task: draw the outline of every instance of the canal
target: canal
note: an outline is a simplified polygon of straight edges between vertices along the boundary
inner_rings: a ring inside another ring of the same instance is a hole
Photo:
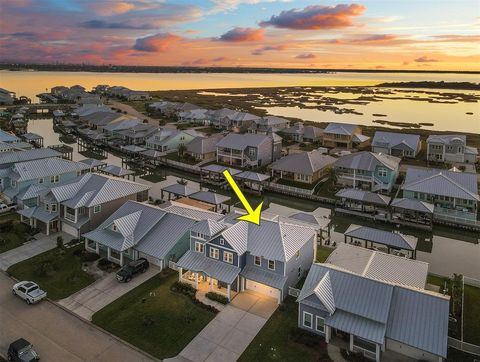
[[[396,230],[408,235],[418,237],[417,259],[430,263],[429,272],[435,274],[445,276],[450,276],[454,273],[463,274],[472,278],[480,279],[480,246],[478,233],[440,226],[435,226],[432,233],[404,227],[397,227],[377,221],[369,220],[347,216],[334,215],[332,220],[331,237],[332,242],[340,243],[344,241],[343,233],[352,225],[363,225],[391,231]],[[265,204],[271,206],[271,211],[286,215],[294,209],[305,211],[313,211],[320,207],[325,214],[329,213],[328,206],[312,201],[271,193],[267,193],[263,198]],[[166,178],[159,182],[154,183],[146,180],[141,177],[137,177],[137,181],[152,187],[150,194],[154,199],[160,198],[160,189],[174,183],[181,177],[189,180],[189,186],[199,187],[198,176],[164,167],[161,172]],[[28,131],[36,133],[44,137],[44,145],[48,146],[62,143],[60,134],[55,133],[53,129],[53,121],[49,119],[37,119],[28,121]],[[110,153],[104,161],[110,164],[121,166],[121,159]],[[87,157],[78,153],[76,144],[71,144],[74,148],[73,160],[78,161]],[[252,204],[256,205],[260,202],[260,198],[248,196]],[[229,196],[234,196],[230,192]]]

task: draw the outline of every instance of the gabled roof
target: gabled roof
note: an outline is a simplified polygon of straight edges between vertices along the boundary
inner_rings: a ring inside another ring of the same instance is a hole
[[[41,148],[37,149],[34,149],[22,151],[18,151],[6,152],[0,153],[0,164],[9,164],[19,162],[29,161],[41,159],[57,157],[61,157],[62,154],[59,152],[49,148]]]
[[[391,232],[364,226],[351,226],[344,235],[364,240],[371,241],[375,243],[379,243],[390,247],[403,249],[410,250],[415,250],[417,243],[418,239],[414,237],[409,236],[394,232]]]
[[[470,200],[480,201],[480,197],[478,193],[477,175],[473,173],[447,171],[449,170],[418,168],[408,167],[405,180],[402,190],[452,197]]]
[[[396,198],[391,202],[391,206],[400,208],[422,212],[432,214],[434,211],[434,205],[420,200],[415,199],[401,198]]]
[[[56,175],[74,172],[79,172],[83,170],[88,170],[89,166],[82,163],[67,160],[60,158],[47,158],[30,161],[15,163],[12,169],[12,178],[18,181],[23,181],[41,178]]]
[[[226,228],[226,225],[217,221],[209,219],[205,219],[205,220],[200,221],[194,225],[191,229],[191,231],[195,232],[200,233],[209,237],[211,237],[215,235]]]
[[[319,150],[315,150],[308,152],[292,153],[274,162],[270,167],[275,170],[297,173],[305,175],[312,175],[316,172],[334,163],[337,159],[327,155],[323,155]]]
[[[207,171],[217,173],[223,173],[223,171],[228,170],[232,176],[233,175],[243,172],[237,169],[231,168],[227,166],[214,164],[210,164],[206,166],[202,166],[201,169],[203,171]]]
[[[420,135],[413,134],[397,133],[392,132],[376,131],[372,142],[372,146],[382,147],[393,148],[402,144],[406,145],[409,148],[414,151],[418,149],[418,144],[420,141]]]
[[[173,184],[162,188],[162,192],[163,191],[175,194],[175,195],[188,196],[197,192],[198,190],[192,188],[187,186],[188,185],[184,185],[177,183]]]
[[[335,162],[335,167],[340,167],[358,170],[371,171],[375,171],[376,167],[381,166],[386,167],[391,170],[398,170],[401,159],[396,157],[384,154],[365,151],[352,153],[341,157]]]
[[[322,218],[315,215],[311,213],[303,212],[298,212],[292,214],[288,216],[288,218],[297,220],[308,223],[314,225],[317,229],[322,229],[328,226],[331,220],[329,218],[325,217]]]
[[[375,204],[383,206],[387,206],[390,202],[391,198],[387,196],[368,191],[350,188],[342,189],[335,194],[336,197],[348,199],[355,200],[363,202]]]
[[[198,154],[203,154],[215,152],[217,142],[223,137],[220,135],[214,135],[209,137],[205,137],[199,136],[195,138],[187,144],[186,148],[188,152]]]
[[[358,126],[359,125],[344,123],[329,123],[327,127],[324,129],[324,133],[330,133],[344,135],[353,135],[355,130]]]
[[[427,143],[438,143],[447,145],[453,142],[454,141],[466,144],[466,135],[458,134],[446,134],[444,135],[430,135],[427,139]]]
[[[248,147],[256,147],[260,146],[263,142],[271,142],[272,138],[268,136],[256,134],[244,134],[230,133],[218,142],[216,146],[219,147],[223,147],[235,149],[239,150],[243,150]]]
[[[120,177],[122,176],[131,175],[135,173],[134,171],[123,168],[118,166],[112,165],[108,165],[105,167],[101,168],[101,172],[106,173],[111,175]]]
[[[0,129],[0,141],[10,143],[16,142],[21,140],[18,137],[13,134]]]
[[[229,201],[231,198],[227,196],[213,192],[207,191],[199,191],[192,194],[190,194],[189,198],[200,201],[208,203],[214,205],[218,205],[223,204]]]
[[[271,176],[269,175],[254,172],[250,171],[244,171],[240,173],[239,173],[234,176],[234,178],[242,179],[250,181],[255,181],[260,182],[268,180]]]

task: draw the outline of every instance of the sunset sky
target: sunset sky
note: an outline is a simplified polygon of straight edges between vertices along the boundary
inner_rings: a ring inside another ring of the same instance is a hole
[[[415,0],[369,0],[349,3],[342,1],[236,0],[177,0],[173,1],[153,0],[0,0],[0,61],[11,61],[51,63],[55,62],[130,65],[280,67],[313,68],[464,70],[480,70],[480,1]]]

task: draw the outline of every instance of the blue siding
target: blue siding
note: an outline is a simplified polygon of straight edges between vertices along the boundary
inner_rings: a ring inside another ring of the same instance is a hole
[[[247,252],[246,255],[246,265],[252,265],[258,268],[260,268],[283,276],[284,275],[284,263],[280,261],[275,260],[275,270],[268,269],[268,260],[263,258],[262,258],[260,266],[254,264],[254,256]]]
[[[213,248],[215,248],[219,250],[219,257],[218,261],[224,262],[223,260],[223,255],[224,251],[231,252],[233,255],[233,264],[227,263],[225,262],[227,264],[231,265],[238,266],[238,257],[237,253],[231,250],[225,250],[218,246],[214,245],[213,246]],[[214,260],[218,260],[216,259],[210,258],[210,250],[212,247],[212,245],[211,245],[207,243],[206,245],[206,249],[205,250],[207,258],[213,259]]]

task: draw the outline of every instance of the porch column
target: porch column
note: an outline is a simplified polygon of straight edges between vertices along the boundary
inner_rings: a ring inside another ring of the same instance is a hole
[[[195,289],[199,290],[198,289],[198,272],[196,272],[195,275]]]
[[[229,283],[227,286],[227,296],[229,303],[231,300],[231,286]]]
[[[182,282],[183,268],[179,267],[181,268],[178,268],[179,276],[179,282]]]
[[[328,343],[329,343],[331,335],[331,327],[327,326],[325,326],[325,342]]]
[[[110,260],[111,256],[111,250],[109,246],[107,249],[107,259]]]
[[[96,253],[99,254],[99,244],[97,241],[95,244]]]
[[[120,266],[123,266],[123,253],[124,252],[120,251]]]
[[[242,292],[245,291],[245,281],[243,277],[240,277],[241,286],[241,290]]]
[[[348,335],[350,336],[349,343],[349,350],[352,351],[353,351],[353,336],[352,334]]]
[[[209,291],[213,291],[213,279],[214,278],[210,277],[209,287]]]
[[[46,235],[48,236],[50,232],[50,221],[47,221],[46,224]]]
[[[87,251],[88,247],[88,240],[89,239],[85,238],[85,248]]]
[[[380,362],[380,345],[378,344],[376,344],[376,349],[375,358],[376,362]]]

